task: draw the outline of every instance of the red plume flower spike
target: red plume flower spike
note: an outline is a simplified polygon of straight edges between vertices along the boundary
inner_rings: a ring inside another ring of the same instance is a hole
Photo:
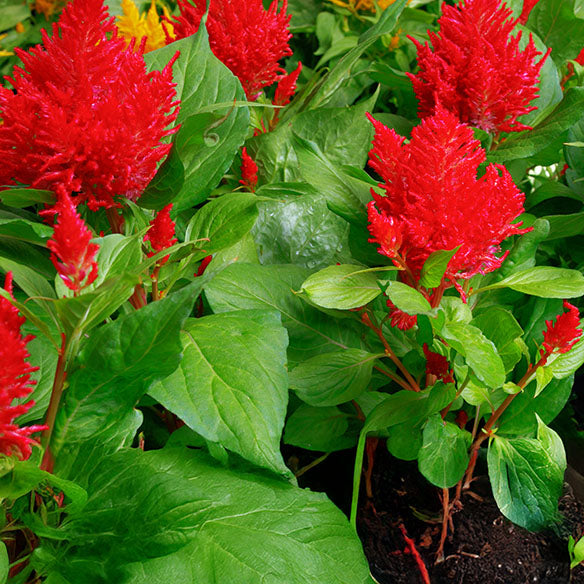
[[[544,340],[542,346],[542,357],[545,359],[554,352],[565,353],[569,351],[581,337],[583,332],[580,327],[580,321],[578,309],[567,301],[564,301],[563,306],[568,311],[559,315],[554,323],[552,320],[546,321],[546,329],[543,333]]]
[[[446,357],[429,349],[425,342],[423,346],[423,351],[426,358],[426,373],[432,375],[446,383],[454,383],[452,372],[449,368],[449,364]]]
[[[302,69],[302,63],[299,61],[297,68],[292,72],[281,77],[276,87],[273,105],[285,106],[289,103],[296,90],[297,81]]]
[[[58,216],[52,239],[47,242],[47,246],[52,252],[50,258],[57,271],[67,287],[77,293],[87,286],[94,282],[98,274],[98,266],[95,257],[99,249],[98,245],[90,242],[93,236],[91,232],[79,215],[70,197],[62,196],[53,210]]]
[[[206,24],[209,36],[210,47],[215,56],[232,71],[242,84],[248,99],[255,99],[264,87],[271,85],[285,72],[279,64],[280,59],[293,54],[288,44],[291,35],[288,29],[291,16],[286,14],[288,0],[284,0],[279,8],[279,0],[274,0],[268,10],[264,9],[262,0],[211,0]],[[194,0],[192,4],[187,0],[179,0],[180,15],[172,20],[176,40],[196,33],[206,9],[206,0]]]
[[[14,422],[15,418],[24,414],[35,404],[32,400],[24,404],[12,405],[13,400],[26,397],[32,392],[35,381],[31,379],[31,373],[36,371],[39,367],[32,367],[26,360],[29,356],[26,344],[35,337],[28,335],[23,337],[20,330],[25,321],[25,317],[19,316],[18,310],[6,297],[0,297],[0,362],[2,366],[0,373],[0,453],[8,456],[15,455],[21,460],[29,458],[32,452],[31,446],[39,443],[29,436],[36,432],[44,430],[47,426],[39,426],[19,427]],[[5,289],[12,296],[12,273],[6,274]]]
[[[59,196],[75,194],[75,203],[86,201],[90,209],[120,207],[119,197],[136,201],[156,172],[159,161],[166,156],[171,146],[160,141],[177,129],[167,130],[178,114],[178,104],[172,79],[172,61],[160,72],[147,73],[142,55],[125,46],[125,41],[117,36],[113,18],[109,18],[101,0],[73,0],[65,9],[58,24],[54,24],[51,37],[43,30],[43,43],[26,52],[16,49],[24,67],[15,67],[11,83],[17,92],[0,87],[0,153],[4,162],[0,169],[0,185],[26,184],[36,188],[53,190]]]
[[[172,246],[178,241],[175,235],[175,225],[170,216],[170,212],[173,204],[169,204],[157,213],[155,217],[150,223],[150,227],[144,238],[144,242],[149,240],[153,251],[148,253],[148,257],[151,257],[157,253]],[[158,261],[159,265],[162,265],[168,261],[168,255]]]
[[[549,51],[536,63],[536,58],[539,54],[531,37],[523,52],[519,48],[521,34],[510,36],[518,20],[512,19],[512,10],[498,0],[462,0],[457,6],[443,5],[443,14],[439,20],[440,30],[438,34],[429,32],[432,49],[412,39],[418,50],[419,71],[416,75],[408,74],[419,102],[419,114],[421,118],[432,115],[438,103],[453,113],[462,121],[491,133],[519,131],[531,128],[516,119],[536,108],[528,105],[538,96],[537,84],[541,69]]]
[[[246,147],[242,147],[242,155],[241,172],[242,178],[239,182],[252,192],[255,192],[258,181],[258,167],[254,160],[249,155],[247,152]]]
[[[470,127],[459,123],[455,116],[439,106],[435,115],[426,118],[414,129],[409,143],[368,114],[375,128],[373,147],[369,154],[369,164],[381,177],[384,196],[372,191],[373,200],[369,205],[369,228],[373,241],[379,244],[379,253],[398,260],[393,262],[399,267],[407,266],[410,279],[419,280],[423,264],[432,252],[460,247],[450,261],[446,271],[446,281],[453,285],[458,278],[469,278],[478,273],[487,273],[500,266],[505,256],[497,257],[500,243],[511,235],[525,232],[512,222],[523,212],[524,195],[516,187],[508,171],[501,165],[489,165],[482,177],[477,179],[478,168],[486,159],[485,153]]]

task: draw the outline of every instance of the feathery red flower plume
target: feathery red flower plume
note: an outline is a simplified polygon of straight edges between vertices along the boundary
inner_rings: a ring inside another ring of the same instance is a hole
[[[144,241],[150,241],[151,245],[153,251],[148,253],[148,258],[161,251],[170,247],[178,241],[175,236],[175,224],[170,217],[170,210],[173,208],[171,203],[157,213],[155,217],[150,223],[150,227],[144,238]],[[162,265],[168,261],[169,254],[157,262]]]
[[[299,61],[297,68],[292,72],[281,77],[277,85],[273,102],[274,105],[284,106],[289,103],[296,89],[297,81],[302,69],[302,63]]]
[[[278,63],[284,57],[293,54],[287,43],[291,37],[288,28],[291,16],[286,15],[287,0],[283,1],[280,9],[278,0],[274,0],[268,10],[264,9],[262,0],[210,0],[207,24],[210,46],[214,55],[238,77],[249,99],[255,99],[264,87],[271,85],[285,72]],[[180,15],[171,20],[177,40],[196,33],[206,9],[206,0],[178,0]]]
[[[537,63],[535,59],[539,54],[531,37],[523,52],[519,48],[521,33],[512,38],[511,33],[517,22],[512,16],[512,10],[498,0],[463,0],[456,6],[443,5],[443,13],[439,21],[440,33],[429,32],[432,50],[427,43],[423,45],[411,38],[418,50],[419,73],[409,75],[419,102],[419,114],[422,118],[432,115],[438,103],[453,113],[462,121],[491,133],[518,131],[530,128],[516,119],[536,108],[528,105],[538,96],[537,83],[542,66],[550,50]]]
[[[423,351],[426,358],[426,373],[432,375],[446,383],[454,383],[454,379],[452,374],[452,370],[449,369],[449,364],[446,357],[429,349],[425,342],[423,345]]]
[[[32,392],[35,381],[31,379],[31,373],[38,369],[25,361],[29,356],[26,344],[35,337],[28,335],[23,337],[20,330],[25,321],[24,316],[19,316],[18,310],[6,297],[0,297],[0,362],[2,366],[0,370],[0,453],[9,456],[14,454],[21,459],[28,459],[32,453],[31,445],[39,444],[29,436],[36,432],[44,430],[46,426],[32,426],[19,428],[14,422],[15,418],[24,414],[34,405],[34,401],[12,406],[12,400],[26,397]],[[6,274],[5,289],[12,296],[12,272]]]
[[[258,182],[258,167],[254,160],[249,156],[245,146],[242,149],[242,155],[241,172],[242,178],[239,182],[252,192],[254,192]]]
[[[52,252],[50,258],[57,271],[67,287],[77,293],[87,286],[94,282],[98,274],[98,263],[94,260],[100,245],[89,242],[92,238],[92,233],[79,215],[70,197],[62,196],[54,207],[54,211],[58,216],[57,221],[52,238],[47,242],[47,246]]]
[[[500,266],[505,256],[496,257],[500,243],[509,235],[525,232],[511,223],[523,210],[524,195],[517,189],[508,171],[501,165],[489,165],[481,178],[477,179],[477,169],[486,159],[485,153],[470,127],[459,123],[455,116],[439,106],[435,115],[424,119],[412,132],[409,143],[368,114],[376,130],[369,165],[384,179],[380,185],[385,191],[385,196],[372,192],[374,201],[369,204],[370,241],[379,244],[379,252],[393,259],[396,266],[405,267],[411,284],[415,284],[419,279],[423,265],[432,252],[460,247],[448,264],[445,281],[455,285],[458,278],[469,278],[478,273],[487,273]]]
[[[542,357],[545,359],[555,351],[559,353],[567,353],[581,337],[583,332],[580,327],[580,321],[578,309],[568,302],[564,300],[563,306],[568,311],[558,315],[555,323],[551,320],[546,321],[546,329],[543,333],[544,340],[542,346]]]
[[[162,138],[175,131],[165,129],[176,119],[178,109],[172,77],[172,61],[160,72],[147,73],[142,55],[125,48],[125,41],[117,35],[113,17],[109,18],[101,0],[74,0],[64,9],[59,24],[53,24],[52,38],[43,30],[43,43],[26,52],[16,49],[24,67],[15,67],[11,81],[16,93],[0,86],[0,153],[3,163],[0,169],[0,185],[28,184],[35,188],[52,190],[60,196],[75,194],[75,203],[86,201],[91,210],[121,206],[113,197],[124,197],[136,201],[153,177],[158,163],[168,152],[171,146],[161,143]]]

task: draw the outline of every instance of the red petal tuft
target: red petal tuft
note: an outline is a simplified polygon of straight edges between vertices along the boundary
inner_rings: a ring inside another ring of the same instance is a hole
[[[175,236],[175,224],[170,217],[170,212],[173,204],[169,204],[159,211],[155,217],[150,223],[150,228],[144,237],[144,241],[150,241],[153,251],[147,254],[150,257],[161,251],[170,247],[178,241]],[[168,255],[158,262],[162,265],[167,261],[169,256]]]
[[[578,309],[574,306],[566,301],[563,302],[564,308],[569,311],[558,315],[555,324],[552,320],[546,321],[546,331],[543,332],[544,339],[542,353],[546,359],[552,352],[565,353],[569,351],[579,339],[582,335],[582,329],[577,327],[581,326]]]
[[[242,178],[239,182],[254,193],[258,182],[258,167],[254,160],[249,156],[245,147],[242,148],[242,153],[241,174]]]
[[[454,383],[452,372],[449,368],[449,363],[445,356],[430,350],[425,342],[423,346],[423,351],[426,358],[426,373],[432,375],[446,383]]]
[[[61,196],[75,194],[78,202],[86,200],[90,209],[118,207],[117,196],[136,201],[155,174],[159,162],[168,152],[171,146],[160,142],[169,132],[166,128],[175,120],[178,112],[170,63],[162,72],[147,73],[142,55],[126,49],[124,40],[116,36],[113,18],[109,18],[101,0],[74,0],[64,9],[59,24],[53,24],[52,37],[43,31],[43,43],[26,52],[17,50],[24,68],[15,67],[12,82],[16,93],[0,87],[0,152],[3,162],[0,166],[0,185],[25,184],[34,188],[49,189]]]
[[[531,37],[524,51],[519,49],[520,34],[514,37],[510,36],[517,21],[512,18],[512,10],[498,0],[463,0],[456,6],[443,5],[443,13],[439,20],[440,30],[438,34],[429,32],[432,50],[427,43],[422,45],[412,38],[417,47],[419,72],[415,75],[408,73],[419,101],[419,116],[424,117],[432,115],[438,103],[455,114],[461,121],[495,134],[502,132],[520,131],[529,128],[516,119],[536,108],[528,105],[538,96],[537,84],[541,68],[549,52],[536,62],[536,58],[539,54]]]
[[[287,0],[283,0],[279,9],[279,0],[273,1],[268,10],[264,9],[262,0],[211,0],[207,22],[210,47],[215,56],[238,77],[249,99],[255,99],[261,90],[275,82],[284,71],[279,64],[280,59],[292,54],[288,44],[291,35],[288,29],[291,16],[286,15]],[[194,0],[192,4],[187,0],[178,0],[181,15],[172,19],[177,40],[196,33],[206,9],[206,0]]]

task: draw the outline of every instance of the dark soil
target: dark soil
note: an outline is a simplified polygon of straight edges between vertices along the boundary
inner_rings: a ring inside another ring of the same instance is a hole
[[[477,468],[478,479],[472,485],[472,494],[463,495],[463,509],[453,515],[454,532],[447,538],[443,562],[435,564],[435,555],[440,536],[440,515],[441,505],[437,489],[429,484],[418,472],[416,463],[403,462],[390,457],[382,441],[377,448],[372,479],[373,499],[368,501],[362,492],[358,520],[358,530],[375,579],[381,584],[424,584],[420,570],[404,539],[403,527],[413,541],[428,570],[432,584],[569,584],[584,584],[584,567],[577,567],[570,575],[567,539],[570,534],[577,538],[584,534],[584,505],[575,498],[568,484],[559,508],[565,519],[555,532],[531,533],[511,523],[502,516],[492,498],[488,481],[481,473],[486,469]],[[336,505],[348,514],[350,503],[354,454],[351,450],[332,454],[327,460],[300,476],[301,486],[326,492]],[[311,462],[306,453],[290,453],[290,459],[301,467]]]

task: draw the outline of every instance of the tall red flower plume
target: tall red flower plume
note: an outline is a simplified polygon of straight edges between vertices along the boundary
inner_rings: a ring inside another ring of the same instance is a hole
[[[274,0],[267,11],[263,8],[262,0],[210,0],[207,24],[210,46],[214,55],[238,77],[249,99],[255,99],[264,87],[271,85],[285,72],[279,64],[280,59],[292,54],[288,42],[291,37],[288,28],[291,16],[286,15],[287,0],[283,0],[279,9],[279,0]],[[192,35],[197,31],[206,9],[206,0],[178,0],[180,15],[171,20],[177,40]]]
[[[417,47],[419,72],[415,75],[408,74],[419,102],[419,114],[422,118],[432,115],[437,104],[441,104],[464,122],[494,134],[530,129],[516,119],[536,108],[528,105],[538,96],[537,83],[541,69],[549,51],[536,63],[536,58],[539,54],[531,37],[523,52],[519,48],[521,33],[512,38],[511,33],[517,21],[512,18],[512,10],[498,0],[463,0],[456,6],[443,5],[443,14],[439,20],[440,30],[438,34],[429,32],[432,49],[426,44],[422,45],[412,38]]]
[[[564,301],[563,306],[568,311],[559,315],[554,323],[552,320],[546,321],[546,329],[543,333],[544,341],[543,340],[542,356],[546,359],[553,352],[564,353],[568,352],[581,337],[583,332],[580,327],[580,321],[578,309],[567,301]]]
[[[150,257],[161,251],[170,247],[178,241],[175,236],[175,224],[170,217],[170,210],[173,208],[171,203],[157,213],[155,217],[150,223],[150,227],[144,238],[144,242],[149,240],[153,251],[148,253],[149,258]],[[160,265],[165,264],[169,257],[168,255],[158,262]]]
[[[99,246],[90,242],[93,235],[79,215],[70,197],[64,195],[59,200],[54,210],[58,217],[52,238],[47,242],[47,246],[52,252],[50,258],[57,271],[67,287],[77,293],[87,286],[94,282],[98,274],[98,265],[95,259]]]
[[[450,261],[445,275],[448,282],[454,285],[457,278],[469,278],[478,273],[487,273],[499,267],[505,256],[497,257],[500,243],[508,236],[522,232],[519,226],[511,223],[523,210],[524,195],[517,189],[508,171],[501,165],[489,165],[481,178],[477,179],[477,169],[486,159],[485,153],[470,127],[459,123],[454,115],[439,106],[435,115],[424,119],[413,131],[411,141],[404,145],[404,139],[369,115],[376,131],[369,164],[382,178],[380,185],[385,191],[385,196],[372,192],[374,201],[369,204],[370,240],[378,244],[380,253],[395,260],[396,265],[407,268],[408,277],[418,282],[423,264],[430,254],[439,250],[449,250],[461,246]]]
[[[241,174],[242,178],[239,182],[252,192],[255,192],[258,181],[258,167],[254,160],[249,155],[245,147],[242,148],[242,153]]]
[[[172,75],[172,62],[160,72],[147,73],[142,55],[125,46],[125,41],[117,36],[113,18],[109,18],[101,0],[74,0],[64,9],[59,24],[53,24],[52,38],[43,30],[43,43],[26,52],[16,49],[24,68],[16,67],[11,82],[16,92],[0,87],[0,153],[3,163],[0,167],[0,185],[26,184],[36,188],[52,190],[60,196],[75,194],[75,202],[87,201],[90,210],[120,206],[115,197],[137,200],[155,174],[158,162],[169,152],[170,145],[160,143],[163,137],[174,131],[165,129],[176,119],[178,112]]]
[[[35,337],[31,335],[23,337],[20,330],[25,321],[25,317],[19,316],[17,308],[5,297],[0,297],[0,362],[2,366],[0,370],[0,453],[8,456],[15,455],[21,459],[28,459],[32,453],[31,445],[39,444],[29,436],[36,432],[44,430],[45,426],[18,427],[14,422],[15,418],[24,414],[35,404],[32,400],[24,404],[12,405],[13,400],[26,397],[32,392],[35,381],[31,379],[31,373],[38,369],[25,361],[29,356],[26,344]],[[5,288],[12,296],[12,273],[6,275]]]

